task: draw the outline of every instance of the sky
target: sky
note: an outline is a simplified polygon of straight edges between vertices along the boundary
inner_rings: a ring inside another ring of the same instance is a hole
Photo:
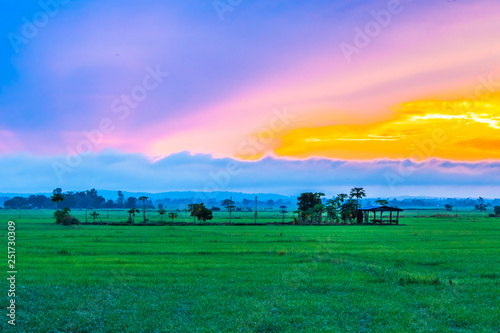
[[[331,195],[364,186],[369,196],[391,197],[403,195],[499,197],[500,182],[500,14],[500,2],[492,0],[289,1],[279,0],[161,1],[29,0],[4,4],[0,22],[0,177],[0,192],[49,192],[57,186],[67,190],[97,189],[158,192],[183,190],[264,192],[295,195],[303,191],[321,191]]]

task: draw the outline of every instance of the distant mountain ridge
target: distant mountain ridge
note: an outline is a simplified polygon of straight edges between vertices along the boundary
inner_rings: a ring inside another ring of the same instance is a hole
[[[257,195],[259,201],[270,200],[270,199],[277,200],[281,199],[285,201],[290,200],[295,200],[299,195],[285,195],[270,193],[252,193],[240,192],[220,191],[212,192],[190,191],[171,191],[155,193],[147,192],[138,192],[122,191],[125,197],[134,197],[147,196],[153,200],[157,200],[166,198],[175,199],[197,198],[216,199],[225,199],[231,197],[236,201],[240,201],[246,198],[246,199],[253,200]],[[414,196],[404,195],[402,196],[394,196],[384,197],[384,198],[401,200],[408,199],[431,199],[478,199],[475,197],[460,197],[456,198],[429,196]],[[6,192],[0,192],[0,197],[7,197],[11,198],[16,196],[27,197],[31,195],[44,195],[48,196],[52,195],[52,192],[18,193]],[[106,199],[110,199],[115,200],[118,196],[117,194],[118,190],[101,190],[97,189],[98,194],[102,196]],[[362,200],[375,200],[382,197],[368,197]],[[484,197],[485,200],[493,200],[496,198],[488,198]],[[68,192],[63,189],[63,193]],[[80,192],[80,190],[70,192]]]

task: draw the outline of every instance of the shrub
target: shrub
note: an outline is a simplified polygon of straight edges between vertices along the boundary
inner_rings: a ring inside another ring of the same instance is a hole
[[[500,206],[495,206],[494,208],[494,212],[496,215],[500,215]]]
[[[70,209],[67,207],[61,210],[57,210],[54,214],[55,219],[57,224],[62,224],[65,218],[69,217],[69,215]]]
[[[71,216],[67,216],[63,219],[62,224],[65,225],[76,225],[80,224],[80,221],[76,218]]]

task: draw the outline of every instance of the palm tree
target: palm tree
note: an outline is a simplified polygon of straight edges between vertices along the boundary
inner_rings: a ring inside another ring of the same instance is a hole
[[[178,217],[178,214],[173,212],[169,212],[171,213],[168,213],[168,218],[170,218],[173,224],[174,220],[175,219]]]
[[[160,208],[157,212],[159,213],[161,217],[161,221],[163,221],[163,217],[166,212],[166,210],[162,208]]]
[[[143,201],[143,219],[144,221],[142,222],[146,223],[146,216],[145,201],[146,201],[150,198],[149,197],[143,196],[142,196],[137,199]]]
[[[231,213],[235,208],[235,201],[232,200],[232,196],[230,199],[226,199],[222,202],[222,206],[226,207],[229,213],[229,223],[231,223]]]
[[[349,197],[347,194],[338,194],[336,198],[340,203],[341,204],[343,204],[345,200]]]
[[[50,197],[51,201],[56,203],[56,210],[59,211],[58,206],[58,202],[62,202],[64,199],[64,197],[60,191],[60,189],[56,189],[55,191],[54,189],[53,195]]]
[[[288,207],[285,205],[281,205],[280,207],[280,211],[282,214],[282,223],[284,223],[285,215],[287,212],[286,208]]]
[[[130,215],[129,216],[128,222],[130,223],[135,222],[135,213],[139,213],[140,212],[139,210],[135,208],[132,208],[126,212]],[[134,216],[134,221],[132,220],[132,216]]]
[[[98,215],[99,217],[99,212],[98,214],[95,210],[92,214],[89,215],[92,217],[93,217],[93,222],[94,224],[97,217]]]
[[[350,197],[352,198],[356,198],[356,204],[357,210],[359,207],[359,199],[361,199],[366,196],[365,190],[362,188],[353,188],[350,193]]]

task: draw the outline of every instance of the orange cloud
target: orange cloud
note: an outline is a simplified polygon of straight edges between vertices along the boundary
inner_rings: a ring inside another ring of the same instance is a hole
[[[336,125],[294,129],[280,136],[272,152],[277,156],[299,158],[318,156],[331,158],[363,160],[378,158],[402,159],[407,158],[422,160],[433,158],[441,158],[454,160],[473,161],[488,159],[500,159],[500,99],[500,95],[494,95],[487,100],[423,101],[410,102],[400,105],[395,116],[389,120],[366,124]],[[242,156],[251,159],[259,156]]]

